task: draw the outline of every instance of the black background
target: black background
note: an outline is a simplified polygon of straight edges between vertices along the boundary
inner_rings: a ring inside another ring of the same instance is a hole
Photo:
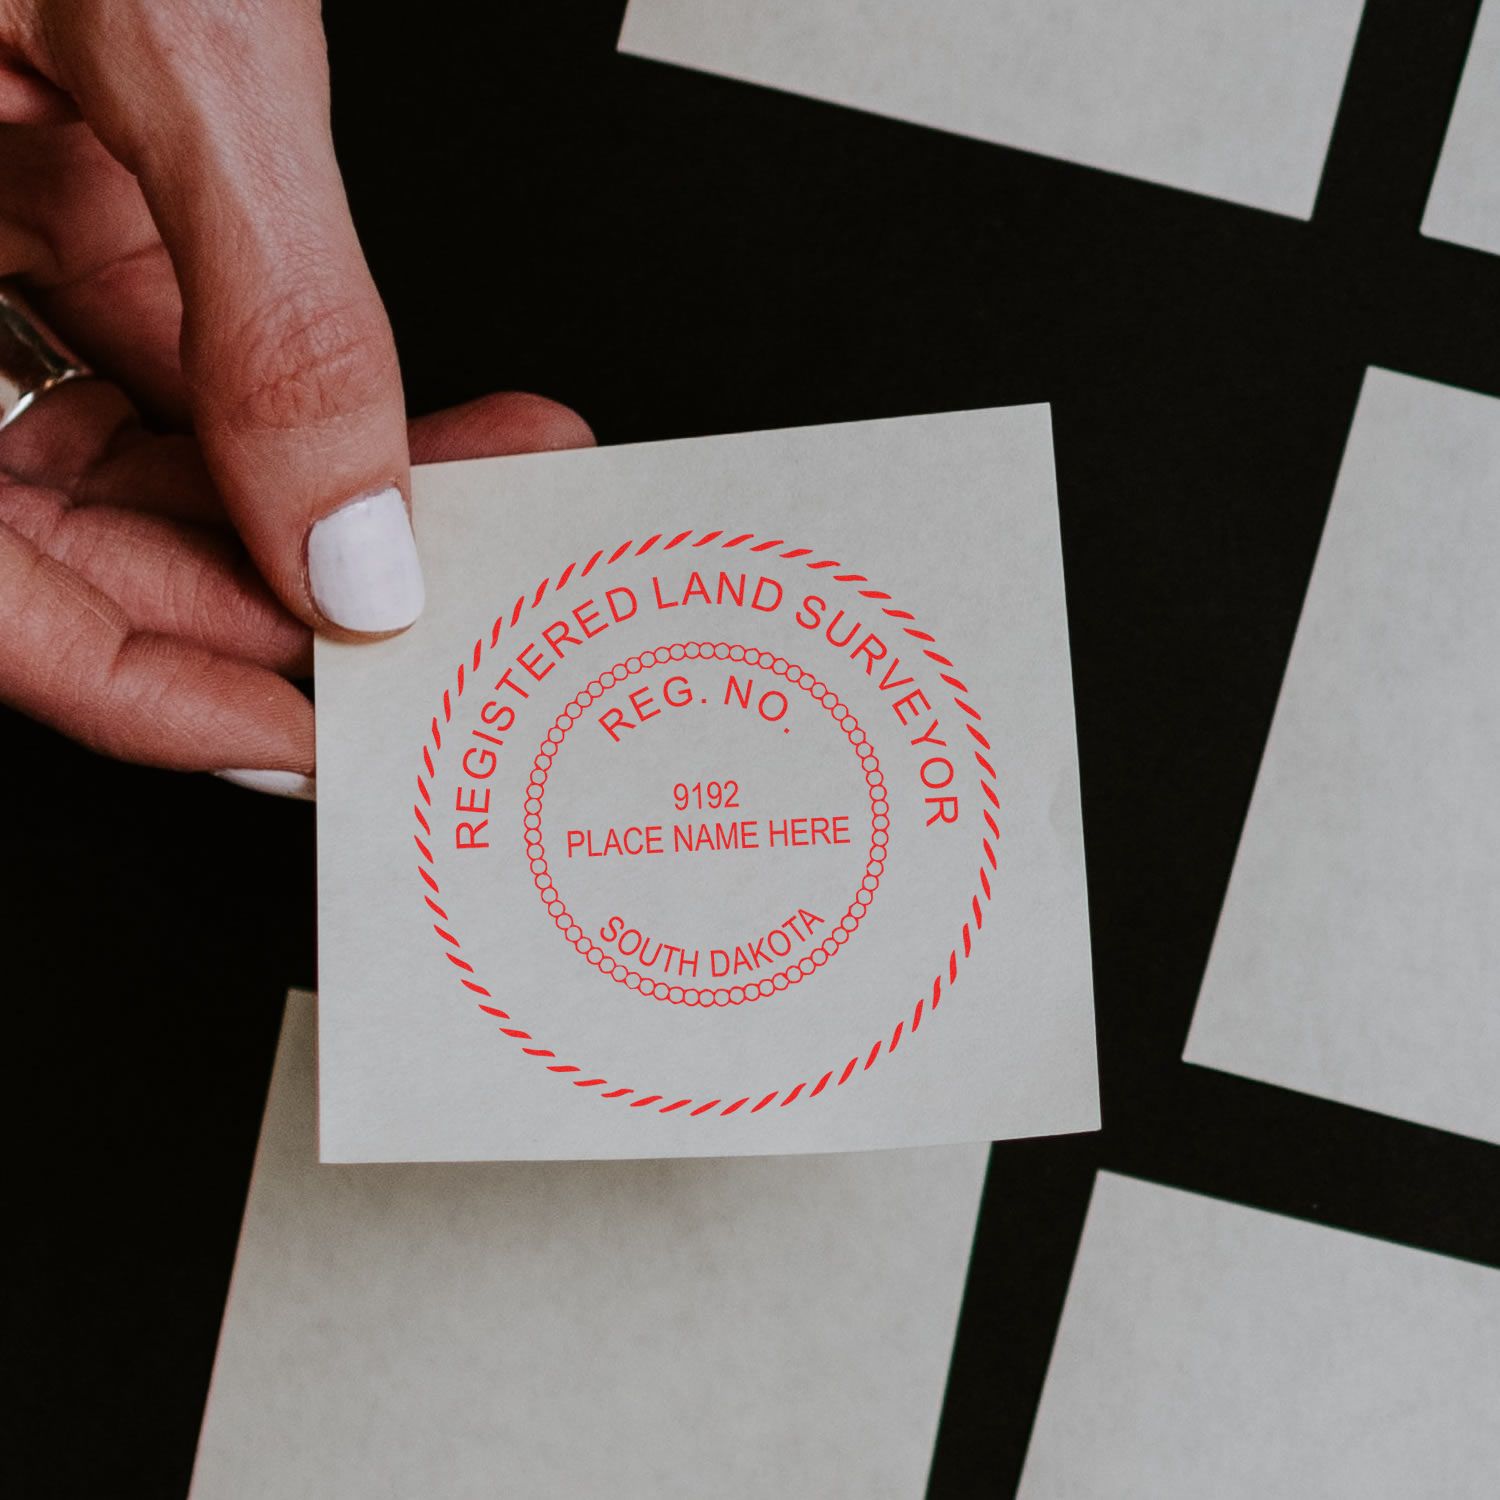
[[[1100,1166],[1500,1266],[1500,1149],[1182,1064],[1181,1049],[1364,368],[1373,363],[1500,396],[1500,259],[1421,238],[1417,230],[1478,0],[1369,0],[1311,224],[616,55],[622,0],[389,8],[341,2],[329,7],[336,127],[356,217],[394,322],[414,412],[501,388],[532,388],[576,405],[606,443],[1036,401],[1053,403],[1086,830],[1105,1126],[1102,1134],[995,1147],[934,1466],[932,1495],[1010,1495],[1018,1475],[1093,1175]],[[13,1225],[22,1331],[12,1361],[27,1390],[19,1457],[29,1494],[184,1495],[285,991],[316,982],[312,810],[214,782],[107,763],[7,714],[7,1013],[17,1114],[10,1149],[28,1183]]]

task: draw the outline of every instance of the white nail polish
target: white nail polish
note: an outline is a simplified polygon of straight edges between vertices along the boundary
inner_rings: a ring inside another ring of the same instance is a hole
[[[219,778],[238,786],[254,791],[301,800],[316,801],[316,777],[285,770],[267,769],[229,769],[212,773]]]
[[[400,490],[393,487],[351,502],[315,523],[309,535],[307,557],[309,581],[317,607],[331,622],[348,630],[371,633],[398,630],[410,625],[421,612],[425,599],[422,575],[406,508]]]

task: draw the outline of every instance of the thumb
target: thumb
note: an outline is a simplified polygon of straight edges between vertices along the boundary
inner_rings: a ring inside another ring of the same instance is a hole
[[[72,0],[57,7],[48,37],[58,75],[107,149],[135,173],[175,269],[183,301],[182,364],[196,433],[225,506],[266,579],[288,608],[317,629],[376,635],[406,628],[423,608],[423,584],[408,517],[409,467],[402,388],[392,334],[353,229],[330,135],[326,55],[317,6],[302,0],[220,5],[201,0]]]

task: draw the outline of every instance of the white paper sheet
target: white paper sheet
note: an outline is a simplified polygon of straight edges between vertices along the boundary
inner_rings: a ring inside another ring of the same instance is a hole
[[[631,0],[620,41],[622,50],[1302,218],[1310,218],[1363,0],[1004,0],[641,0]]]
[[[1500,559],[1500,400],[1373,369],[1366,376],[1187,1043],[1186,1060],[1500,1143]]]
[[[771,1160],[644,1163],[318,1166],[315,1155],[313,999],[292,995],[277,1061],[194,1475],[193,1500],[377,1500],[528,1500],[615,1495],[758,1497],[770,1493],[919,1500],[925,1485],[986,1159],[985,1147]]]
[[[1422,226],[1424,234],[1500,255],[1500,2],[1490,0],[1481,8],[1456,102],[1450,119]]]
[[[1103,1172],[1097,1179],[1019,1490],[1020,1500],[1261,1500],[1276,1498],[1493,1500],[1500,1467],[1500,1274],[1486,1268]]]
[[[1068,652],[1048,413],[1031,407],[437,466],[416,475],[416,515],[430,604],[412,631],[380,646],[318,645],[322,1148],[325,1160],[444,1160],[758,1154],[931,1144],[1089,1129],[1097,1124],[1088,933]]]

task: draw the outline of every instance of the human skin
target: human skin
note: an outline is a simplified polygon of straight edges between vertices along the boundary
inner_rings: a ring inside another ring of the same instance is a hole
[[[106,754],[181,770],[280,772],[289,787],[314,773],[313,707],[293,681],[308,674],[313,631],[348,640],[380,638],[406,627],[421,605],[420,571],[406,518],[410,462],[582,446],[593,438],[569,409],[527,394],[501,394],[407,424],[395,344],[350,219],[329,132],[326,58],[318,6],[305,0],[0,0],[0,272],[101,377],[53,390],[0,433],[0,699]]]

